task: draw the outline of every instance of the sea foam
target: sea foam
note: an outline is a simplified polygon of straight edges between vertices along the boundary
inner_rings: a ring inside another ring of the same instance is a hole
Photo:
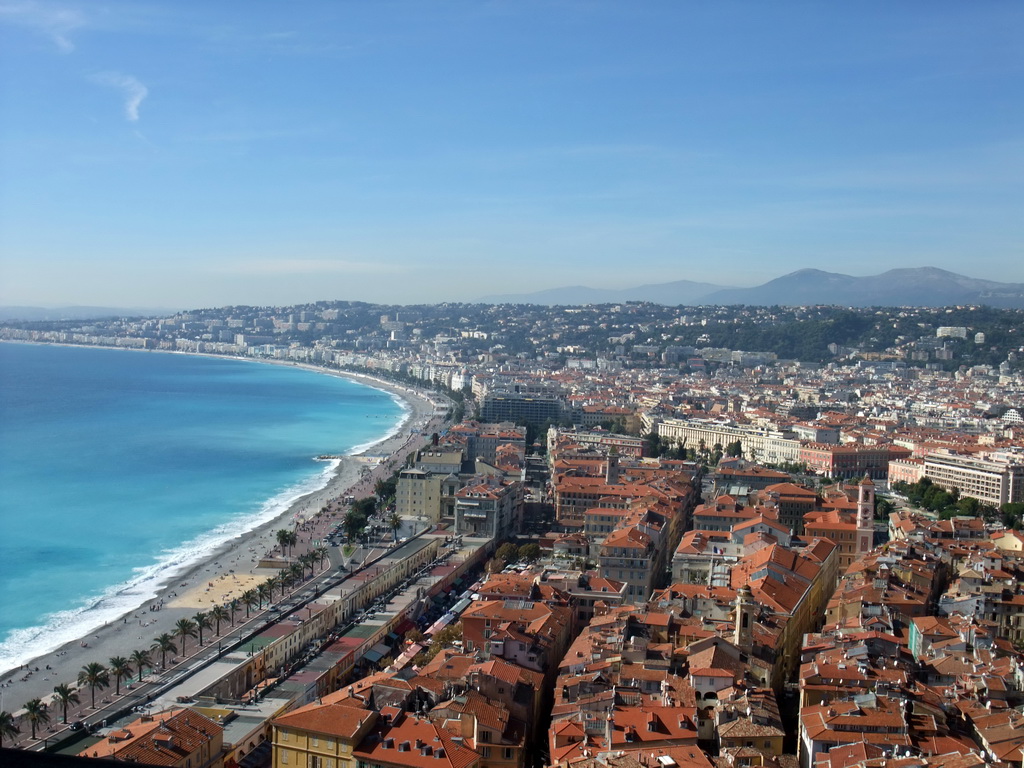
[[[216,552],[235,539],[278,518],[300,499],[325,487],[333,477],[341,463],[341,459],[331,459],[321,471],[269,499],[254,513],[236,517],[180,546],[165,552],[152,564],[136,568],[131,579],[110,587],[99,594],[85,597],[78,607],[45,616],[39,625],[12,630],[0,645],[0,669],[6,674],[31,660],[55,651],[70,642],[89,637],[95,631],[156,599],[160,591],[192,568],[211,559]]]

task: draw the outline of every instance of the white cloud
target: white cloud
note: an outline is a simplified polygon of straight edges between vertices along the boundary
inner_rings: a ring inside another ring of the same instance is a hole
[[[98,84],[119,88],[125,97],[124,106],[126,119],[136,123],[139,119],[139,106],[148,94],[148,88],[134,77],[114,72],[107,72],[96,75],[93,79]]]
[[[69,34],[76,29],[85,25],[85,18],[80,12],[74,9],[36,2],[28,1],[26,2],[0,2],[0,20],[37,30],[50,37],[62,52],[68,53],[75,49]]]

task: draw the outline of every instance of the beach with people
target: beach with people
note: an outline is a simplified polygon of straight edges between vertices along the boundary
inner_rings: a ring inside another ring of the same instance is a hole
[[[89,664],[98,663],[109,669],[113,658],[129,660],[119,684],[111,672],[108,686],[95,690],[97,706],[113,700],[118,686],[122,696],[139,676],[137,661],[146,653],[151,664],[143,665],[142,677],[172,669],[199,650],[199,638],[179,633],[181,619],[195,623],[197,614],[205,614],[210,625],[203,629],[203,648],[226,641],[234,627],[259,610],[242,597],[305,556],[315,574],[330,566],[323,547],[329,534],[342,522],[349,508],[347,497],[362,498],[373,495],[376,482],[388,479],[414,450],[428,442],[430,434],[444,427],[444,416],[437,413],[437,396],[365,375],[314,368],[330,375],[340,375],[387,392],[402,401],[407,411],[403,422],[386,438],[350,456],[323,457],[337,465],[331,478],[319,489],[296,499],[282,515],[226,543],[210,558],[170,577],[154,599],[85,635],[0,676],[0,709],[17,715],[28,701],[38,698],[48,703],[49,724],[37,727],[38,739],[62,728],[63,706],[53,689],[63,685],[77,687],[78,703],[68,704],[67,722],[84,719],[93,711],[90,687],[77,685],[80,673]],[[159,651],[158,637],[170,636],[175,651]],[[26,723],[14,743],[23,743],[30,732]],[[289,531],[291,540],[282,543],[279,531]],[[280,588],[274,592],[273,602],[280,601]]]

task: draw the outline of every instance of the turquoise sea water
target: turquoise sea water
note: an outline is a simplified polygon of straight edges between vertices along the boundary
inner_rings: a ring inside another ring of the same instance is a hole
[[[354,453],[396,431],[405,414],[404,405],[385,392],[307,369],[184,355],[37,345],[0,344],[0,670],[9,669],[78,637],[153,598],[158,588],[229,540],[279,515],[295,498],[325,485],[336,464],[314,460],[318,455]]]

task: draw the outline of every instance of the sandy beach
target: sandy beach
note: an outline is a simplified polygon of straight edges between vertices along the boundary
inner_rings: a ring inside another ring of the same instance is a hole
[[[0,676],[0,709],[17,714],[28,701],[38,697],[47,701],[59,683],[75,685],[82,666],[96,661],[108,667],[110,659],[119,655],[128,659],[135,650],[150,650],[156,637],[164,633],[173,634],[177,620],[210,611],[215,605],[224,605],[279,572],[273,563],[282,556],[276,541],[276,531],[284,527],[296,532],[298,539],[290,554],[294,557],[313,548],[348,512],[344,500],[349,494],[359,498],[372,495],[376,480],[389,477],[404,461],[408,454],[428,441],[420,433],[436,431],[444,424],[442,418],[433,416],[434,406],[426,394],[383,380],[304,365],[332,375],[341,375],[399,396],[411,409],[394,435],[353,456],[342,457],[332,479],[321,489],[300,498],[276,519],[229,542],[210,559],[175,577],[154,600],[81,638]],[[68,721],[74,721],[91,712],[88,687],[79,692],[81,704],[69,706]],[[60,704],[55,701],[50,708],[51,725],[37,728],[39,739],[58,729],[62,716]],[[113,698],[115,681],[112,676],[109,688],[96,692],[96,703]],[[218,642],[214,628],[204,631],[204,646]],[[27,722],[15,743],[26,743],[29,730]],[[186,655],[196,650],[196,638],[186,640]],[[230,633],[231,623],[226,620],[221,623],[221,637]],[[150,653],[154,664],[160,664],[160,653]],[[236,618],[245,618],[246,608],[241,605]],[[121,682],[122,695],[127,680]]]

